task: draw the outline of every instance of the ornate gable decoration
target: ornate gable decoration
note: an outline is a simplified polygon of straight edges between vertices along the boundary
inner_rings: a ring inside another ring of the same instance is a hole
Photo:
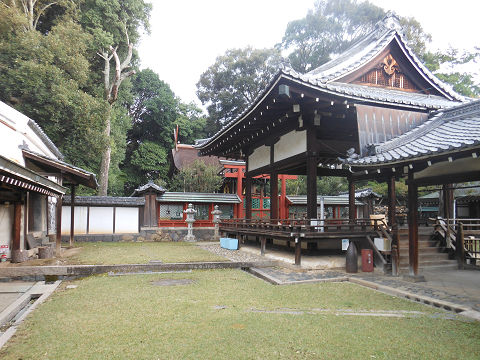
[[[392,88],[409,91],[417,91],[419,90],[407,77],[402,71],[394,57],[390,54],[386,55],[382,61],[366,73],[355,80],[354,83],[365,85],[371,85]]]

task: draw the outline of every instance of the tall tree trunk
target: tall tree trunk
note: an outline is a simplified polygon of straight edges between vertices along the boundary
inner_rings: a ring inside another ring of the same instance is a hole
[[[109,172],[110,163],[111,155],[111,141],[110,137],[111,129],[111,111],[112,105],[108,103],[106,104],[105,121],[104,137],[106,140],[106,145],[102,155],[100,170],[99,175],[99,183],[98,196],[105,196],[107,195]]]
[[[103,50],[97,53],[97,55],[104,59],[104,98],[106,102],[106,109],[104,134],[106,141],[106,145],[102,154],[101,165],[99,176],[99,186],[98,195],[103,196],[107,195],[109,171],[111,156],[111,120],[112,108],[118,97],[118,91],[121,84],[125,79],[135,74],[135,70],[125,71],[130,65],[132,56],[133,44],[130,43],[127,31],[125,26],[125,32],[128,49],[127,54],[123,62],[121,62],[117,53],[117,48],[110,47],[110,53]],[[113,57],[115,64],[115,70],[113,74],[113,79],[110,79],[110,62]]]

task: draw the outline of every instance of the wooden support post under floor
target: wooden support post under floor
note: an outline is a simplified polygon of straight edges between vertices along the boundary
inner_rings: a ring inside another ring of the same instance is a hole
[[[301,243],[300,239],[295,239],[295,265],[300,266],[301,264]]]
[[[265,255],[266,245],[266,237],[262,236],[261,239],[261,256],[264,256]]]

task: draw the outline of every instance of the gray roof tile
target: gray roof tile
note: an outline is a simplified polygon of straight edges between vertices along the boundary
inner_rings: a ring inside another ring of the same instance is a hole
[[[136,197],[124,197],[102,196],[75,196],[75,206],[109,206],[130,207],[134,207],[143,206],[145,203],[145,199]],[[71,205],[71,196],[67,195],[63,199],[63,205]]]
[[[394,162],[423,156],[429,154],[437,154],[463,148],[474,147],[480,147],[480,99],[472,102],[454,107],[446,110],[440,111],[433,115],[428,121],[414,129],[400,136],[385,142],[376,146],[376,154],[349,161],[352,166],[356,166]]]

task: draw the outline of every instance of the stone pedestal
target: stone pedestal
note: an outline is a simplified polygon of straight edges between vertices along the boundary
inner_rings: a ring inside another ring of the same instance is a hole
[[[187,209],[183,211],[187,216],[186,220],[187,226],[187,234],[184,238],[184,241],[189,242],[193,242],[197,240],[193,234],[193,224],[195,221],[194,216],[197,211],[194,209],[192,204],[189,204]]]
[[[213,219],[212,221],[214,224],[214,241],[219,241],[220,239],[219,230],[220,216],[222,213],[221,209],[220,211],[218,205],[215,205],[214,210],[210,213],[213,215]]]

